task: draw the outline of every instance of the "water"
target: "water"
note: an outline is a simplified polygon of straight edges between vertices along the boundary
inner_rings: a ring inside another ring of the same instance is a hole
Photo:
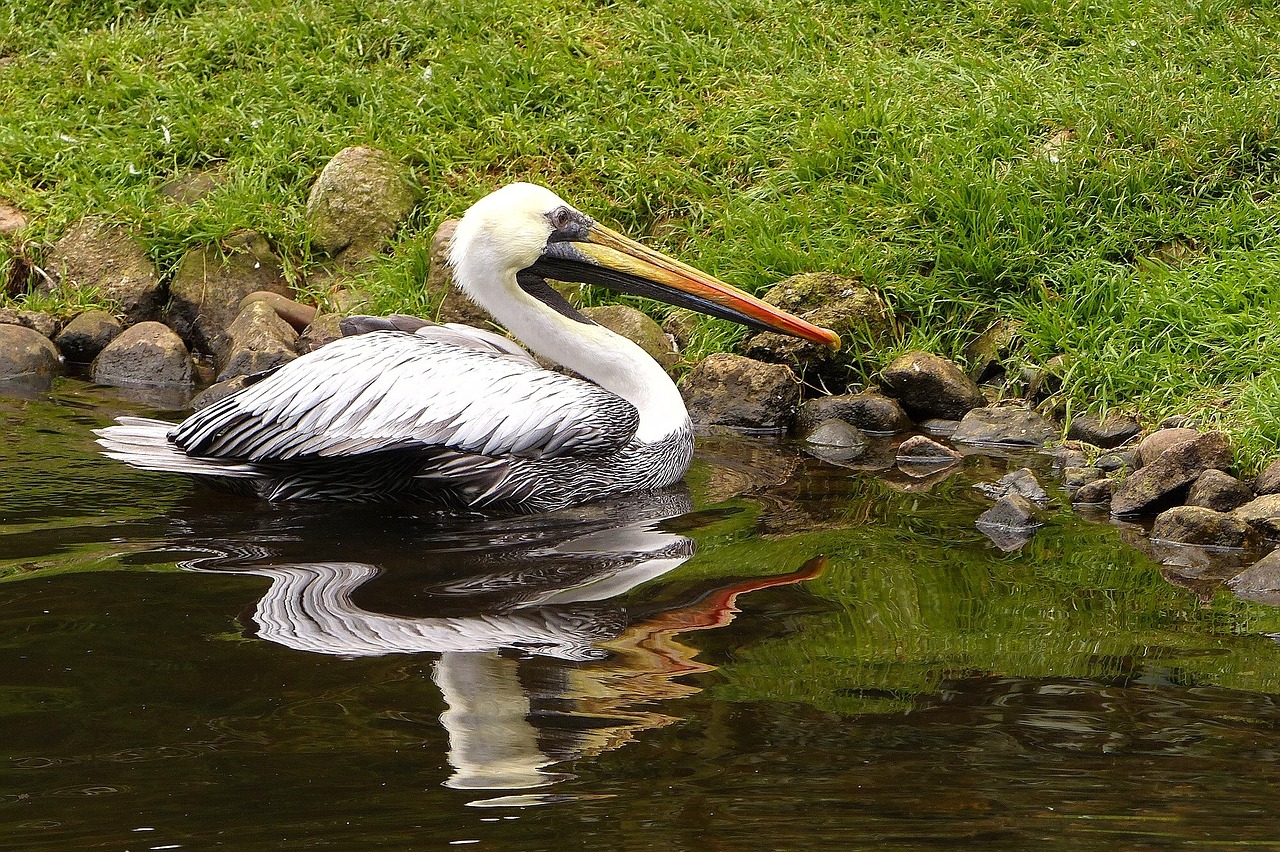
[[[1025,848],[1049,841],[1065,848],[1167,848],[1174,845],[1280,845],[1274,798],[1280,772],[1280,621],[1275,609],[1232,598],[1211,566],[1164,567],[1136,546],[1134,531],[1060,512],[1023,549],[1004,553],[973,527],[986,503],[970,486],[1028,462],[1047,472],[1047,460],[970,457],[959,475],[919,479],[832,466],[768,438],[704,438],[686,489],[535,518],[444,518],[412,506],[272,505],[199,490],[181,478],[133,471],[97,456],[88,430],[146,406],[69,380],[47,396],[0,399],[0,644],[0,814],[6,846],[17,849],[406,849],[462,845],[493,849]]]

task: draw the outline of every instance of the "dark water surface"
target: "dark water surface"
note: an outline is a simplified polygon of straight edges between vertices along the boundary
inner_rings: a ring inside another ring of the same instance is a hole
[[[132,471],[97,455],[88,430],[142,406],[71,381],[47,396],[0,400],[0,821],[0,847],[19,849],[407,849],[466,845],[494,849],[752,849],[976,847],[1163,848],[1178,845],[1280,845],[1280,626],[1278,610],[1238,600],[1192,571],[1174,574],[1125,542],[1126,530],[1059,512],[1022,550],[1003,553],[973,527],[986,503],[970,486],[1029,461],[970,456],[962,472],[936,481],[873,475],[826,464],[770,439],[705,438],[686,490],[535,518],[441,518],[413,506],[271,505],[200,490],[178,477]]]

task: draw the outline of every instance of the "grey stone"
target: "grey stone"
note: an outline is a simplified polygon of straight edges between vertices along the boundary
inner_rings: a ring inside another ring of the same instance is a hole
[[[1065,467],[1062,472],[1062,484],[1068,488],[1078,488],[1090,482],[1103,478],[1105,475],[1103,471],[1096,467],[1089,466]]]
[[[14,234],[26,227],[28,223],[25,215],[19,208],[0,198],[0,235]]]
[[[1058,428],[1034,411],[1028,409],[1000,407],[974,408],[966,413],[952,436],[952,440],[958,443],[1028,447],[1040,447],[1058,434]]]
[[[1248,523],[1256,529],[1265,537],[1272,540],[1280,540],[1280,494],[1269,494],[1260,496],[1234,510],[1232,514]]]
[[[907,439],[900,444],[897,451],[896,460],[899,464],[953,464],[962,460],[963,456],[959,453],[923,435],[916,435]]]
[[[1255,481],[1254,488],[1258,494],[1267,494],[1280,493],[1280,458],[1272,461],[1260,472]]]
[[[189,385],[192,380],[192,360],[180,337],[161,323],[150,321],[137,324],[127,329],[117,337],[99,354],[92,367],[92,379],[98,384],[123,387],[144,387],[166,385]]]
[[[1228,580],[1227,585],[1237,596],[1246,599],[1273,605],[1280,604],[1280,550],[1275,550],[1244,571]]]
[[[1087,413],[1073,417],[1067,432],[1068,439],[1081,441],[1096,446],[1108,449],[1119,447],[1139,434],[1141,427],[1135,420],[1127,416],[1113,413],[1104,418],[1100,415]]]
[[[247,375],[241,375],[233,378],[215,383],[199,393],[191,401],[190,406],[194,411],[198,411],[211,405],[249,386],[252,382]]]
[[[417,197],[417,191],[406,168],[385,152],[370,147],[354,146],[344,149],[334,156],[321,172],[308,197],[305,215],[312,234],[312,246],[322,252],[350,259],[372,255],[391,237],[412,211]]]
[[[1006,474],[994,483],[979,483],[972,486],[989,498],[997,500],[1007,495],[1014,494],[1040,504],[1047,504],[1052,501],[1049,495],[1029,468],[1021,468]]]
[[[259,301],[264,302],[272,308],[279,317],[295,329],[300,332],[304,329],[313,321],[317,314],[317,307],[303,304],[278,293],[267,291],[256,291],[245,296],[237,306],[241,313],[249,303]]]
[[[34,330],[20,325],[0,324],[0,380],[9,380],[24,377],[33,377],[39,379],[48,379],[62,372],[62,361],[56,348],[45,336]]]
[[[1062,445],[1052,449],[1051,454],[1054,460],[1053,467],[1059,472],[1068,468],[1086,466],[1088,462],[1086,455],[1079,450],[1070,446]]]
[[[1002,318],[996,321],[967,345],[961,354],[969,365],[969,375],[976,383],[987,381],[1004,373],[1003,362],[1012,355],[1019,340],[1023,325],[1018,321]]]
[[[1196,506],[1178,506],[1164,511],[1156,518],[1152,532],[1152,539],[1160,541],[1224,548],[1244,548],[1254,543],[1258,534],[1245,520],[1231,514]]]
[[[143,248],[127,229],[91,217],[79,222],[58,241],[52,253],[52,265],[60,278],[59,289],[74,292],[92,289],[101,297],[119,305],[127,324],[156,318],[164,296],[163,286],[154,265]]]
[[[1079,505],[1104,505],[1109,504],[1116,484],[1114,480],[1108,479],[1096,479],[1081,486],[1072,497],[1072,503]]]
[[[831,419],[823,422],[809,432],[805,439],[808,443],[828,447],[859,451],[864,450],[869,446],[870,442],[857,427],[841,420]]]
[[[112,314],[99,310],[90,310],[77,315],[58,335],[55,342],[68,362],[87,364],[91,363],[103,349],[123,331],[122,325]]]
[[[897,401],[872,391],[856,394],[833,395],[810,399],[801,406],[798,416],[798,429],[803,432],[828,419],[838,419],[857,427],[861,430],[881,434],[893,434],[909,430],[913,424]]]
[[[1044,521],[1042,511],[1037,505],[1020,494],[1010,493],[999,498],[995,505],[979,516],[976,524],[980,527],[992,527],[1013,530],[1030,530],[1042,525]]]
[[[1254,495],[1248,486],[1229,474],[1215,469],[1211,469],[1202,473],[1191,486],[1186,502],[1190,506],[1200,507],[1222,512],[1229,512],[1252,500]]]
[[[1141,467],[1150,464],[1166,450],[1179,443],[1196,438],[1200,433],[1193,429],[1181,427],[1174,427],[1155,431],[1142,440],[1137,449],[1137,466]]]
[[[57,318],[45,312],[4,308],[0,312],[0,324],[18,325],[35,331],[48,338],[52,338],[57,333],[59,324]]]
[[[960,421],[955,419],[939,418],[927,418],[918,423],[919,429],[929,435],[936,437],[943,437],[948,438],[953,435]]]
[[[984,406],[986,402],[981,390],[956,364],[944,358],[924,352],[912,352],[895,359],[884,371],[882,379],[885,392],[898,399],[906,410],[915,418],[937,418],[960,419],[971,409]]]
[[[1165,450],[1152,462],[1120,482],[1114,494],[1111,507],[1112,514],[1123,516],[1151,511],[1177,499],[1205,470],[1229,468],[1233,459],[1228,437],[1223,432],[1209,432],[1174,445]]]
[[[1056,355],[1048,360],[1043,366],[1030,368],[1028,377],[1028,394],[1032,400],[1042,401],[1061,390],[1067,369],[1067,362],[1064,355]]]
[[[1100,456],[1095,463],[1098,468],[1109,473],[1128,468],[1136,467],[1136,449],[1131,449]]]
[[[785,428],[793,417],[799,400],[800,384],[794,373],[784,365],[767,364],[729,353],[716,353],[703,360],[679,384],[692,420],[700,424],[771,429]]]
[[[342,317],[336,314],[320,314],[306,328],[301,335],[298,344],[298,351],[304,354],[315,350],[344,336],[340,326]]]
[[[219,381],[223,381],[239,375],[249,375],[276,368],[296,358],[298,335],[289,324],[279,317],[271,305],[264,301],[255,301],[247,304],[228,330],[231,341],[228,351],[228,356],[218,376]]]
[[[209,168],[190,172],[167,182],[159,188],[160,197],[173,204],[183,206],[191,205],[211,195],[228,184],[229,178],[224,163]]]
[[[681,362],[681,357],[674,349],[672,341],[657,322],[636,308],[621,304],[612,304],[583,309],[584,315],[608,329],[637,344],[665,370],[670,370]]]

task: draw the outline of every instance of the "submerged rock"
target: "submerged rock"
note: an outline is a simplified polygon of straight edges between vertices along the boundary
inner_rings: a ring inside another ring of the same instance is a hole
[[[161,323],[150,321],[131,326],[117,337],[99,354],[92,367],[92,379],[98,384],[123,387],[144,387],[168,385],[190,385],[192,381],[192,360],[180,337]]]
[[[999,498],[994,506],[982,514],[977,521],[978,526],[997,527],[1004,529],[1025,530],[1033,529],[1043,524],[1043,515],[1040,508],[1033,502],[1020,494],[1010,493]]]
[[[1111,479],[1096,479],[1082,485],[1071,498],[1072,503],[1078,505],[1108,505],[1111,500],[1116,483]]]
[[[892,434],[910,430],[913,424],[900,405],[894,400],[873,391],[855,394],[831,395],[808,400],[800,408],[797,425],[800,431],[807,431],[825,420],[836,419],[850,424],[863,431],[884,434]]]
[[[811,444],[858,452],[865,450],[870,443],[866,436],[855,426],[841,420],[829,419],[821,423],[806,435],[805,440]]]
[[[1242,598],[1272,605],[1280,604],[1280,550],[1275,550],[1241,573],[1228,580],[1226,585],[1238,596]]]
[[[789,424],[799,402],[800,384],[794,373],[784,365],[767,364],[729,353],[716,353],[701,361],[679,384],[693,422],[709,425],[722,425],[746,428],[781,429]]]
[[[1068,488],[1079,488],[1090,482],[1103,478],[1105,474],[1100,468],[1089,466],[1065,467],[1062,472],[1062,485]]]
[[[988,497],[996,500],[1011,494],[1019,496],[1040,504],[1047,504],[1051,502],[1050,496],[1029,468],[1022,468],[1006,474],[994,483],[977,483],[973,487]]]
[[[1096,414],[1083,414],[1073,417],[1067,433],[1068,439],[1081,441],[1096,446],[1108,449],[1116,448],[1138,435],[1141,430],[1140,425],[1133,419],[1127,416],[1113,413],[1104,418]]]
[[[672,340],[657,322],[638,309],[625,304],[612,304],[583,309],[583,314],[597,323],[637,344],[665,370],[669,370],[681,362],[681,357],[675,350]]]
[[[1280,494],[1267,494],[1259,497],[1235,509],[1232,514],[1251,525],[1262,535],[1271,540],[1280,540]]]
[[[298,335],[288,323],[281,319],[269,303],[260,300],[248,303],[228,329],[231,340],[227,358],[218,377],[221,382],[239,375],[250,375],[278,367],[296,358]]]
[[[1176,444],[1196,438],[1200,433],[1193,429],[1181,427],[1174,427],[1157,430],[1144,438],[1137,448],[1137,466],[1141,467],[1152,463],[1165,451]]]
[[[966,413],[952,436],[952,440],[959,443],[1028,447],[1040,447],[1058,434],[1058,428],[1030,409],[1000,407],[974,408]]]
[[[60,276],[59,289],[69,292],[93,290],[101,297],[119,305],[127,324],[156,318],[164,295],[160,277],[144,249],[127,229],[92,218],[87,218],[78,223],[59,240],[53,250],[53,266]]]
[[[62,372],[62,361],[56,348],[45,336],[34,330],[20,325],[0,324],[0,382],[27,377],[42,380],[50,379]]]
[[[211,405],[249,386],[253,381],[248,375],[240,375],[233,378],[217,382],[199,393],[191,401],[190,406],[193,411],[198,411]]]
[[[1249,524],[1240,518],[1231,514],[1195,506],[1179,506],[1164,511],[1156,519],[1151,533],[1154,540],[1184,544],[1237,549],[1249,546],[1256,540],[1257,534]]]
[[[916,435],[907,439],[900,444],[897,451],[896,460],[899,464],[922,465],[947,465],[954,464],[962,460],[963,456],[958,452],[922,435]]]
[[[58,335],[55,342],[68,362],[86,364],[91,363],[104,348],[124,330],[121,324],[111,313],[99,310],[90,310],[77,315]]]
[[[386,152],[369,147],[353,146],[342,150],[324,167],[312,188],[306,204],[306,218],[312,234],[312,247],[331,256],[341,255],[345,258],[359,258],[373,254],[391,237],[412,211],[418,195],[409,171]]]
[[[1152,510],[1176,499],[1206,470],[1228,468],[1233,460],[1228,437],[1223,432],[1210,432],[1176,444],[1163,451],[1153,461],[1120,482],[1113,496],[1111,510],[1114,515],[1132,515]]]
[[[1249,487],[1231,475],[1215,469],[1211,469],[1202,473],[1191,486],[1187,499],[1187,505],[1210,509],[1221,512],[1229,512],[1253,499],[1253,494]]]
[[[884,371],[882,378],[885,391],[899,400],[908,412],[918,418],[936,418],[959,419],[970,410],[986,405],[985,398],[976,384],[954,363],[944,358],[924,352],[912,352],[895,359]]]

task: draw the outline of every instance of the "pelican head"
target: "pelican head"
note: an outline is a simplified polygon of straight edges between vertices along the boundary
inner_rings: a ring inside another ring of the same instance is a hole
[[[475,301],[502,320],[502,306],[530,294],[561,311],[564,306],[555,304],[555,292],[545,285],[545,279],[599,285],[623,293],[651,298],[761,330],[778,332],[838,348],[841,341],[834,332],[808,323],[694,268],[647,247],[596,222],[547,189],[527,182],[508,185],[479,200],[466,212],[453,237],[449,256],[458,286]]]

